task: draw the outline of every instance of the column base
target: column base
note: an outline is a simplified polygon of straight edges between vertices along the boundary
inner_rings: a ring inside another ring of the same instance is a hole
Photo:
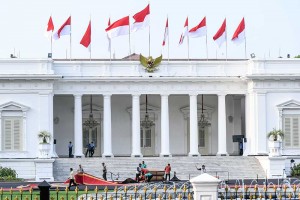
[[[131,154],[131,157],[135,158],[136,157],[143,157],[143,155],[141,154]]]
[[[188,156],[191,157],[200,157],[202,155],[199,153],[189,153]]]
[[[38,181],[44,181],[42,180],[50,181],[54,181],[53,170],[53,161],[54,163],[55,159],[34,159],[35,167],[35,180]]]
[[[172,157],[172,155],[170,154],[166,154],[162,153],[161,152],[160,157]]]
[[[75,154],[74,156],[75,158],[79,158],[84,157],[84,154]]]
[[[115,156],[113,154],[109,154],[103,153],[102,156],[102,158],[113,158]]]
[[[220,156],[228,156],[230,155],[226,152],[219,152],[215,155]]]

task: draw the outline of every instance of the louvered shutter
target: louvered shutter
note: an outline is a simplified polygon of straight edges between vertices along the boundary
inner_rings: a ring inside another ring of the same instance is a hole
[[[3,130],[3,139],[4,137],[3,144],[3,150],[10,151],[17,151],[22,150],[22,128],[21,119],[15,118],[16,119],[11,119],[11,118],[9,119],[5,119],[3,120],[4,124]]]
[[[299,147],[299,119],[298,117],[294,117],[292,121],[293,121],[292,126],[293,131],[292,132],[292,141],[293,145],[291,146],[295,147]]]
[[[12,150],[12,138],[11,134],[12,130],[12,120],[10,119],[4,119],[4,138],[3,143],[4,141],[3,147],[4,149],[2,150]]]

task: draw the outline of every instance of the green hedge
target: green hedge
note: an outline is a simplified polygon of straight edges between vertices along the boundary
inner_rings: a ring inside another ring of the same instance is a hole
[[[15,170],[7,167],[1,167],[0,165],[0,181],[6,181],[19,180],[17,181],[21,180],[23,180],[18,178],[17,179],[17,174]]]

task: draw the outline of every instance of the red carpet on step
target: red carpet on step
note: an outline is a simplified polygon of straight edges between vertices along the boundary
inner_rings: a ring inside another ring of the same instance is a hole
[[[87,173],[79,173],[75,175],[75,181],[77,184],[90,185],[119,185],[115,182],[107,181],[103,179],[96,177]],[[65,183],[69,183],[70,180],[69,179],[65,181]]]

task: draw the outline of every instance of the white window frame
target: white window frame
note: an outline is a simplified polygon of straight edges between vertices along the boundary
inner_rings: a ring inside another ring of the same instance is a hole
[[[16,151],[24,151],[26,150],[26,140],[27,136],[26,131],[26,119],[27,113],[30,108],[21,104],[11,101],[4,104],[0,105],[0,128],[1,132],[0,141],[0,151],[14,151],[16,150],[5,150],[3,146],[4,131],[3,131],[5,127],[3,127],[4,125],[4,123],[3,123],[5,119],[20,119],[20,123],[21,131],[20,129],[21,135],[21,140],[20,149]]]

